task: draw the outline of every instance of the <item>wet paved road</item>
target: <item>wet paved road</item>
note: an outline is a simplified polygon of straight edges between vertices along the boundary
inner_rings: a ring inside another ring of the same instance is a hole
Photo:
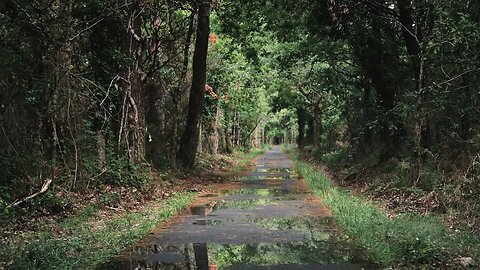
[[[246,176],[236,180],[236,184],[229,189],[221,191],[217,194],[205,194],[191,207],[189,212],[177,218],[163,228],[158,228],[151,237],[142,241],[134,247],[126,251],[120,256],[102,267],[102,269],[236,269],[303,269],[374,269],[362,262],[363,252],[352,247],[348,238],[341,234],[334,224],[328,210],[309,192],[305,182],[299,179],[292,169],[292,161],[281,151],[281,147],[277,146],[257,159],[254,170]]]

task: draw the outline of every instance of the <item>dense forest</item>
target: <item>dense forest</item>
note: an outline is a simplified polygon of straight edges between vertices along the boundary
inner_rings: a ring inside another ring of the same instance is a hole
[[[389,184],[388,188],[434,197],[440,212],[454,211],[471,230],[480,230],[480,8],[478,0],[398,0],[394,1],[312,0],[291,1],[283,0],[231,1],[147,0],[1,0],[0,7],[0,210],[3,218],[17,215],[22,207],[33,207],[23,199],[42,190],[66,190],[83,194],[95,193],[97,188],[105,185],[142,187],[152,180],[152,174],[175,168],[194,168],[199,156],[223,154],[260,147],[265,144],[297,144],[299,150],[310,158],[344,174],[344,181],[369,181],[374,178]],[[45,204],[55,196],[46,194],[34,198]],[[366,170],[374,172],[372,177],[363,178]]]

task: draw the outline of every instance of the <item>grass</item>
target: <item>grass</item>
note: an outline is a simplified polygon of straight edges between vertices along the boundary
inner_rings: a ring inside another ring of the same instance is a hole
[[[98,210],[93,206],[87,207],[81,214],[63,221],[59,226],[60,232],[55,233],[49,232],[34,232],[27,238],[27,242],[20,245],[11,245],[0,252],[0,256],[8,258],[7,269],[92,269],[116,255],[127,246],[136,242],[158,225],[183,209],[197,196],[193,193],[183,192],[161,202],[152,202],[141,211],[135,212],[126,212],[118,217],[98,222],[102,217],[98,216]]]
[[[440,218],[433,216],[424,216],[417,214],[406,214],[391,218],[377,205],[338,187],[321,172],[309,165],[299,160],[293,155],[297,170],[309,184],[312,189],[331,210],[339,226],[343,228],[347,234],[354,238],[357,244],[367,250],[371,261],[384,266],[389,266],[442,267],[453,267],[452,262],[458,257],[473,257],[477,262],[480,257],[480,237],[463,232],[450,230],[445,227]]]

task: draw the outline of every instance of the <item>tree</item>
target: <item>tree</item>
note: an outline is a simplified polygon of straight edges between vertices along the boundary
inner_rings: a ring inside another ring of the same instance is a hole
[[[195,49],[193,59],[193,71],[192,84],[190,90],[190,94],[188,106],[188,111],[186,123],[177,157],[181,164],[186,167],[193,167],[195,162],[195,158],[199,141],[200,130],[200,126],[204,105],[205,96],[206,74],[207,62],[208,46],[210,30],[210,18],[211,6],[209,1],[203,1],[198,4],[198,18],[196,36]]]

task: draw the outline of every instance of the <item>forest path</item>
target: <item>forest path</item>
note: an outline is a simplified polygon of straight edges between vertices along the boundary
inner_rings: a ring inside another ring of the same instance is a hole
[[[139,243],[103,267],[109,269],[266,269],[373,269],[362,262],[364,252],[353,247],[349,239],[335,226],[328,209],[309,191],[306,183],[298,177],[292,169],[292,162],[279,146],[275,146],[256,160],[254,169],[243,177],[233,180],[229,187],[214,194],[204,194],[184,213],[156,230],[152,235]]]

